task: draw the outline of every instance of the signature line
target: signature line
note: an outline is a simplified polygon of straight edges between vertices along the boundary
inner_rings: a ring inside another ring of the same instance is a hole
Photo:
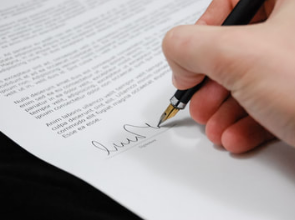
[[[175,126],[177,124],[175,124],[165,130],[158,133],[138,143],[133,146],[130,147],[125,149],[126,150],[121,150],[120,152],[116,153],[111,156],[110,156],[106,159],[110,159],[129,150],[138,146],[139,145],[140,145],[145,142],[146,142],[151,139],[160,135],[166,132]]]

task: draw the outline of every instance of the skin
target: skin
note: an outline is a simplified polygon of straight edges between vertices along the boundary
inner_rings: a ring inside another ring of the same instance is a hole
[[[220,26],[237,2],[237,0],[213,0],[208,8],[195,25],[188,25],[176,27],[168,32],[163,41],[163,51],[173,72],[173,84],[179,89],[188,89],[199,83],[206,74],[210,80],[192,97],[190,104],[190,112],[192,117],[196,122],[206,125],[206,133],[208,137],[214,144],[221,145],[231,153],[243,153],[269,141],[277,138],[295,147],[295,27],[295,0],[267,0],[249,25],[241,26]]]

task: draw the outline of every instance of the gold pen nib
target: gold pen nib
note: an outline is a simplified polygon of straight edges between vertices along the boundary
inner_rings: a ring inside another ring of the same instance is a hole
[[[174,106],[170,104],[162,115],[161,114],[160,120],[158,124],[158,126],[159,128],[161,124],[168,119],[174,117],[177,113],[180,110],[174,107]]]

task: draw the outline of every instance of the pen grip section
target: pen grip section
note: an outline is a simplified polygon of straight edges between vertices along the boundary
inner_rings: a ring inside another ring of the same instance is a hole
[[[175,94],[174,95],[175,98],[181,102],[181,103],[186,104],[190,101],[191,98],[194,94],[195,93],[202,87],[205,82],[207,78],[208,77],[205,77],[202,82],[191,88],[186,90],[177,90]]]

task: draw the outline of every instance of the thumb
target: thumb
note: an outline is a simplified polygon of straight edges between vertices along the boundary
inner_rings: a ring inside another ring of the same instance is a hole
[[[167,33],[163,41],[163,51],[173,72],[174,82],[175,86],[180,89],[186,89],[191,87],[200,82],[202,77],[199,73],[203,73],[209,76],[213,80],[220,84],[230,91],[234,90],[237,86],[244,74],[248,73],[249,69],[258,58],[261,60],[260,51],[253,47],[253,42],[257,42],[258,29],[255,25],[228,27],[197,25],[188,25],[174,28]],[[260,44],[256,46],[262,46]]]

